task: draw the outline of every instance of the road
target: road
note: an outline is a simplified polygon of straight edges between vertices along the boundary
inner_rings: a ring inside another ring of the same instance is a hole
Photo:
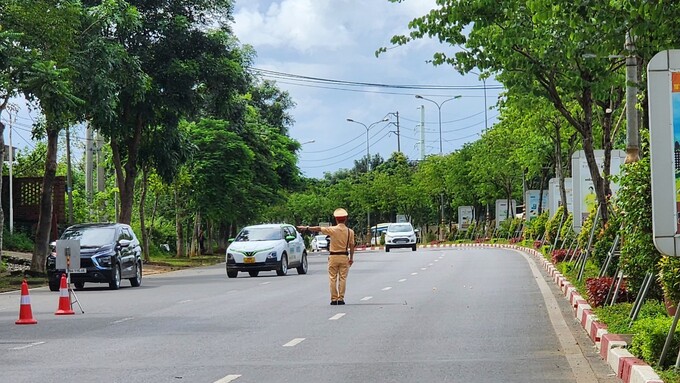
[[[529,256],[510,249],[446,248],[357,253],[349,278],[345,306],[330,306],[325,255],[309,255],[310,272],[300,276],[292,269],[285,278],[268,271],[253,279],[243,272],[235,279],[226,279],[224,265],[147,276],[140,288],[131,288],[126,281],[120,291],[108,291],[105,285],[90,284],[76,293],[85,313],[68,316],[54,316],[60,295],[43,288],[30,290],[31,306],[37,325],[16,325],[20,299],[19,292],[0,294],[0,382],[195,382],[208,383],[297,382],[539,382],[618,383],[608,366],[598,357],[591,342],[575,320],[568,303]]]

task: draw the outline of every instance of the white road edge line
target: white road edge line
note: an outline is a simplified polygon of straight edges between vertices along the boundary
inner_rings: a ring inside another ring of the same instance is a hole
[[[386,287],[381,290],[383,291],[387,291],[393,288],[391,287]]]
[[[590,366],[589,362],[583,354],[569,328],[558,306],[558,303],[550,288],[540,272],[534,260],[528,255],[522,252],[515,250],[527,260],[546,305],[550,321],[562,347],[563,351],[577,383],[582,383],[593,382],[597,380],[595,374]]]
[[[10,349],[13,350],[21,350],[29,348],[35,346],[40,345],[46,343],[44,342],[33,342],[33,343],[26,345],[13,348]]]
[[[228,375],[214,382],[215,383],[228,383],[233,381],[241,377],[241,375],[231,374],[233,375]]]
[[[367,296],[365,297],[360,299],[360,301],[367,301],[373,298],[372,296]]]
[[[305,340],[307,338],[294,338],[294,339],[283,345],[283,347],[291,347],[295,346]]]
[[[404,282],[408,279],[402,278],[404,279],[401,279],[397,282]]]
[[[341,318],[347,314],[345,313],[339,313],[335,315],[328,319],[331,320],[337,320]]]

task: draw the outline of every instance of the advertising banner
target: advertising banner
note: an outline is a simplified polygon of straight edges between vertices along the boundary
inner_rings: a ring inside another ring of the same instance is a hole
[[[463,231],[466,231],[474,219],[474,210],[472,206],[458,206],[458,228]]]
[[[552,178],[549,182],[549,204],[550,216],[553,217],[556,213],[558,208],[564,204],[564,203],[561,199],[559,180],[556,178]],[[567,210],[571,213],[573,213],[573,199],[572,182],[572,178],[565,178],[564,182],[567,202]]]
[[[508,199],[501,199],[496,201],[495,206],[495,214],[496,228],[500,227],[500,223],[507,219],[511,219],[515,218],[516,204],[516,200],[510,200],[510,206],[508,206]]]
[[[539,213],[539,201],[541,205],[541,212],[545,211],[549,209],[549,194],[547,190],[542,191],[543,197],[542,201],[539,194],[541,194],[539,190],[528,190],[525,195],[526,207],[526,222],[530,221],[534,218],[538,217]]]

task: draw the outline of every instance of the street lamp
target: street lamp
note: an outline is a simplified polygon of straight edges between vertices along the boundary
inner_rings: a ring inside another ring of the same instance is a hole
[[[438,103],[435,101],[424,97],[420,95],[418,95],[414,96],[418,99],[422,99],[433,103],[437,106],[438,110],[439,132],[439,143],[440,149],[439,151],[441,155],[443,153],[442,134],[442,125],[441,112],[441,108],[443,105],[445,103],[452,100],[457,99],[463,97],[460,95],[456,96],[445,100],[440,103]]]
[[[315,143],[315,141],[313,138],[312,140],[304,141],[306,142],[301,142],[300,145],[301,146],[306,144]]]
[[[388,117],[381,120],[374,122],[367,126],[367,125],[361,122],[354,120],[350,118],[345,119],[350,122],[362,125],[366,130],[366,148],[367,168],[367,172],[370,172],[370,159],[369,146],[370,148],[369,141],[369,134],[370,128],[379,123],[389,121]],[[371,245],[371,237],[370,214],[370,207],[368,207],[367,212],[367,232],[368,244]]]
[[[439,134],[439,151],[441,156],[443,154],[442,133],[442,129],[441,108],[443,104],[449,101],[463,97],[459,95],[445,100],[440,103],[438,103],[435,101],[424,97],[420,95],[414,96],[418,99],[422,99],[433,103],[437,106],[438,110]],[[444,197],[442,192],[440,195],[440,226],[444,226]],[[440,228],[440,240],[442,240],[442,234]]]

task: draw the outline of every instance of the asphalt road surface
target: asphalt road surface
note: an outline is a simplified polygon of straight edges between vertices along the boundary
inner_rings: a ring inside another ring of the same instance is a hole
[[[529,256],[509,249],[458,248],[358,252],[349,275],[345,306],[330,306],[326,267],[327,253],[309,255],[309,274],[300,276],[292,269],[284,278],[267,271],[254,278],[243,272],[235,279],[227,279],[224,264],[145,277],[141,288],[131,288],[126,280],[119,291],[109,291],[106,285],[86,284],[86,290],[76,292],[85,314],[74,304],[75,315],[55,316],[60,293],[41,288],[29,291],[35,325],[17,325],[20,292],[0,294],[0,382],[197,382],[202,383],[305,382],[554,382],[601,383],[618,382],[574,318],[569,304]]]

